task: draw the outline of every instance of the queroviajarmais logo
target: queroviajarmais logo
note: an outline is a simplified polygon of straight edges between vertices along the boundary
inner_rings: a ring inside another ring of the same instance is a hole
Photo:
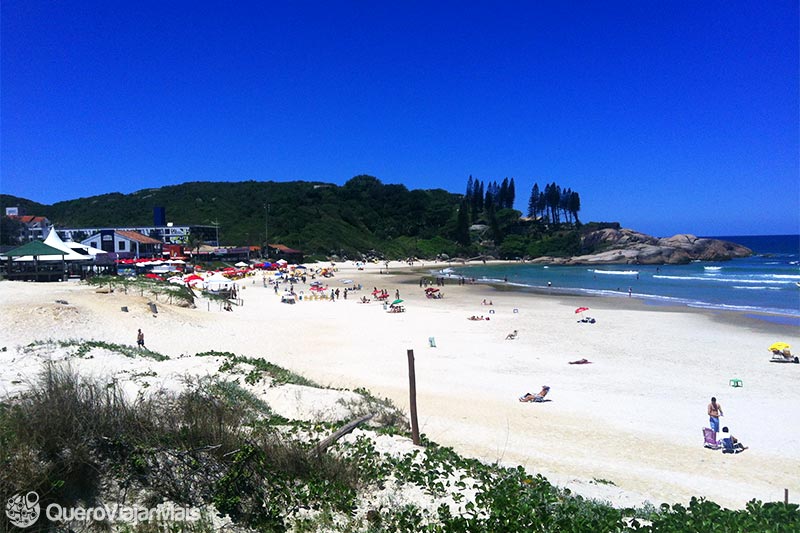
[[[21,528],[25,528],[34,524],[38,519],[40,514],[39,495],[33,491],[25,493],[17,493],[6,501],[6,516],[13,525]]]

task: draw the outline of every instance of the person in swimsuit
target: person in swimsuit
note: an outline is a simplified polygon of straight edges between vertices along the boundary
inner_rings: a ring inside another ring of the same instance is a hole
[[[715,432],[719,432],[719,417],[723,416],[723,412],[720,404],[717,402],[715,397],[711,397],[711,402],[708,406],[708,410],[709,420],[711,427]]]

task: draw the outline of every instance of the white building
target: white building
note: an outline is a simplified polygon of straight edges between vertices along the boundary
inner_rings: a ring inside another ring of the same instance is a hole
[[[118,258],[160,257],[162,253],[163,242],[159,240],[134,231],[118,230],[103,230],[81,241],[81,244],[97,248],[110,253],[115,253]]]

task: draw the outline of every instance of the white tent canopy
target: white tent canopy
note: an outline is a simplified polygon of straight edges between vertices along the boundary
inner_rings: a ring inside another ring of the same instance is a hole
[[[44,242],[47,245],[57,249],[63,251],[65,255],[44,255],[37,258],[40,261],[91,261],[93,257],[80,254],[67,246],[56,233],[55,229],[51,226],[50,232]],[[33,261],[33,256],[23,256],[14,259],[14,261]]]
[[[80,260],[84,261],[90,258],[76,252],[65,244],[55,231],[54,226],[51,226],[50,232],[44,241],[44,243],[65,252],[64,260],[69,261],[73,261]]]
[[[234,285],[234,281],[226,277],[218,272],[216,272],[204,280],[204,284],[206,289],[211,291],[220,290],[231,289]]]

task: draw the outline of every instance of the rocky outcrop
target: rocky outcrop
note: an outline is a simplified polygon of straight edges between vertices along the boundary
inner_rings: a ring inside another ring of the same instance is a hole
[[[739,257],[746,257],[752,255],[752,251],[746,247],[730,242],[716,239],[700,238],[690,234],[681,234],[666,238],[657,238],[628,229],[604,229],[588,233],[582,237],[583,249],[604,250],[596,253],[567,258],[541,257],[534,260],[535,263],[574,265],[587,264],[684,264],[694,260],[709,261],[724,261]]]

